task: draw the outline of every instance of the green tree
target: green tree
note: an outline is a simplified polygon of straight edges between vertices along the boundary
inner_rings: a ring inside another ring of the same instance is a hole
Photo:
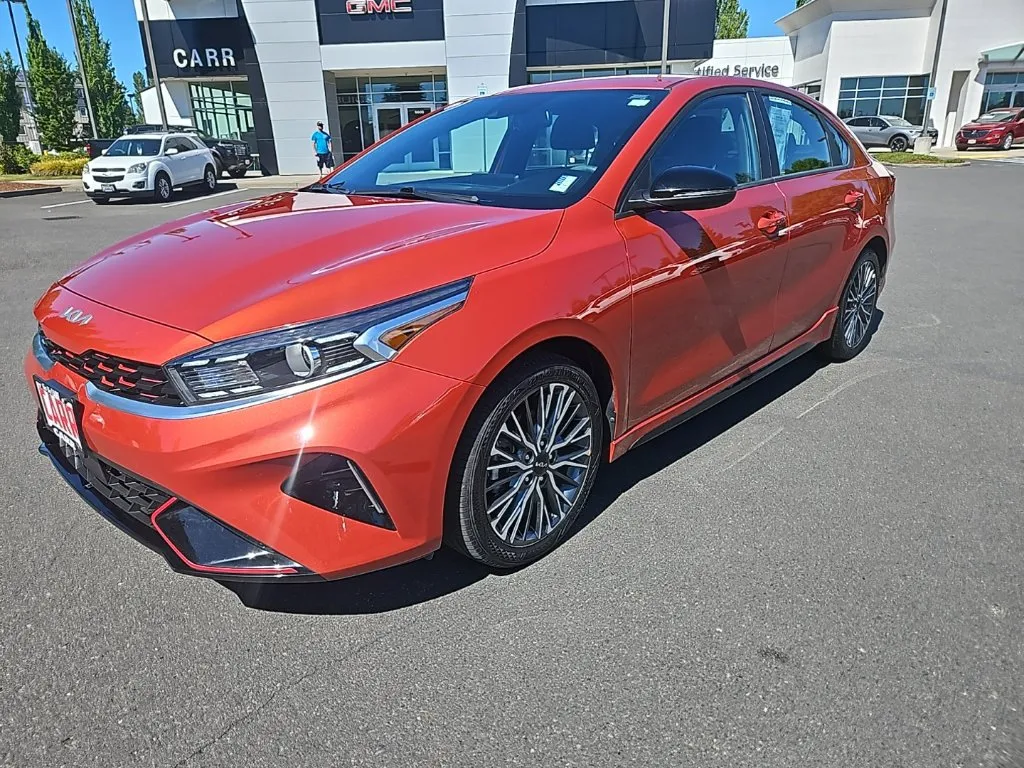
[[[136,122],[141,123],[145,123],[144,113],[142,103],[142,92],[151,86],[145,74],[140,71],[133,72],[133,90],[135,98]]]
[[[7,143],[15,143],[20,132],[20,126],[21,96],[17,84],[18,69],[9,51],[4,51],[0,59],[0,141]]]
[[[117,80],[110,56],[110,43],[102,35],[90,0],[73,0],[73,9],[83,61],[84,73],[91,98],[96,126],[97,135],[103,137],[116,137],[121,135],[133,115],[128,104],[124,86]]]
[[[738,0],[717,0],[717,12],[716,39],[731,39],[747,37],[749,19],[747,11],[742,9]]]
[[[61,54],[47,44],[43,36],[39,23],[26,8],[28,27],[28,77],[34,101],[36,121],[42,144],[49,148],[63,148],[68,146],[73,136],[77,98],[74,75],[68,63]]]
[[[796,0],[796,7],[798,8],[810,1],[811,0]]]

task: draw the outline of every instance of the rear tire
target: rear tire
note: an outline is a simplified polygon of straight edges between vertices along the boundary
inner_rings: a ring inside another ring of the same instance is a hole
[[[877,301],[879,280],[881,275],[880,261],[874,250],[866,249],[858,258],[847,281],[839,301],[839,309],[831,338],[818,347],[819,354],[829,361],[838,362],[849,360],[860,354],[870,342]]]
[[[169,202],[173,197],[173,189],[170,178],[164,171],[159,171],[154,180],[154,199],[163,203]]]
[[[464,429],[450,472],[446,508],[445,542],[477,562],[497,569],[515,568],[538,560],[559,544],[585,505],[599,469],[604,445],[604,418],[595,385],[586,373],[570,361],[554,354],[530,356],[514,364],[487,390]]]
[[[906,152],[909,146],[909,141],[907,137],[901,135],[897,135],[892,138],[889,143],[889,148],[894,152]]]
[[[217,175],[213,165],[207,165],[204,170],[203,185],[204,191],[209,194],[215,192],[217,187]]]

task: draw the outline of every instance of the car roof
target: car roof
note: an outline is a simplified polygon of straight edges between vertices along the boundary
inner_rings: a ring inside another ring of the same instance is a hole
[[[188,133],[178,132],[165,132],[161,131],[157,132],[135,133],[122,135],[119,139],[161,139],[167,137],[187,137]]]

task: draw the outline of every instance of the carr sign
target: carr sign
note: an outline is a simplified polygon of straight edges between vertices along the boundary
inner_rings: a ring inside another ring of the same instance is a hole
[[[412,13],[411,4],[413,0],[346,0],[346,12],[350,15],[385,14]]]

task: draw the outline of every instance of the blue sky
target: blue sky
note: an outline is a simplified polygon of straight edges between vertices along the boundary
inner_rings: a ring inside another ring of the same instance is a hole
[[[92,0],[102,32],[111,41],[114,64],[118,78],[130,87],[132,72],[144,69],[143,48],[132,0]],[[69,61],[74,61],[74,50],[65,0],[29,0],[33,13],[40,22],[45,37],[67,57]],[[773,21],[795,8],[795,0],[740,0],[750,15],[749,36],[768,36],[780,34]],[[0,0],[0,50],[7,49],[15,56],[15,47],[5,0]],[[23,8],[16,6],[14,12],[23,50],[26,43],[26,34]]]

